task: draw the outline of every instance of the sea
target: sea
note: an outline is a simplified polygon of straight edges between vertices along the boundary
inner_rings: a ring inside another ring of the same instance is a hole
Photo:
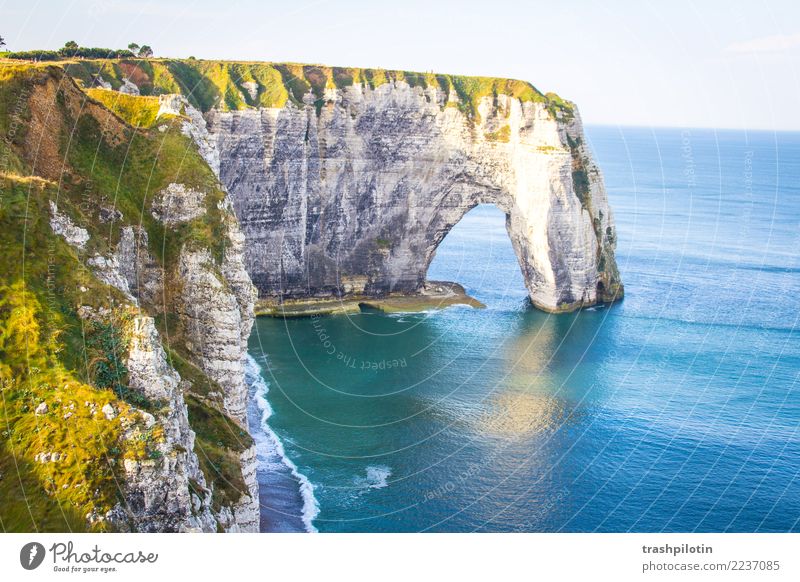
[[[587,139],[604,176],[618,231],[617,259],[626,290],[624,301],[557,316],[532,309],[505,227],[504,215],[491,204],[474,207],[439,245],[428,279],[457,281],[487,308],[456,307],[413,314],[360,313],[355,315],[290,319],[258,318],[249,343],[250,424],[257,436],[262,531],[388,532],[800,532],[800,174],[800,133],[695,129],[662,129],[588,126]]]

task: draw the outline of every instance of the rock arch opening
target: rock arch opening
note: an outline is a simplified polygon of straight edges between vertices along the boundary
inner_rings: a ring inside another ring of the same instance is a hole
[[[479,204],[465,213],[461,220],[450,229],[435,250],[428,265],[426,277],[428,281],[451,281],[462,285],[468,293],[489,307],[495,307],[506,304],[517,305],[528,296],[519,263],[507,232],[507,216],[494,204]]]

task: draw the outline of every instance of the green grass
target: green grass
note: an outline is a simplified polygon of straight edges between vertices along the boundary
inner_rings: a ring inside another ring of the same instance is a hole
[[[139,128],[150,128],[156,123],[159,106],[159,101],[157,97],[139,96],[133,96],[106,89],[98,88],[85,90],[87,94],[92,98],[101,103],[120,117],[131,126]]]
[[[122,422],[134,427],[142,419],[126,404],[118,400],[112,391],[85,384],[77,371],[68,369],[59,357],[63,347],[59,331],[51,328],[51,319],[59,319],[59,307],[20,279],[11,284],[0,286],[0,387],[3,391],[0,406],[0,465],[3,477],[0,481],[0,522],[5,531],[58,530],[69,529],[81,531],[89,526],[77,518],[95,510],[105,513],[119,501],[118,480],[122,457],[140,459],[148,452],[146,446],[122,438]],[[101,412],[102,406],[112,403],[119,415],[108,421]],[[37,407],[44,402],[48,408],[44,413],[36,414]],[[57,459],[39,460],[40,454],[57,455]],[[96,524],[93,529],[103,529],[103,524]]]
[[[490,132],[485,134],[486,139],[490,141],[509,142],[510,138],[510,128],[507,124],[500,129],[494,132]]]
[[[4,250],[0,255],[0,282],[7,285],[23,281],[28,292],[42,299],[47,307],[45,332],[53,335],[64,348],[58,352],[61,363],[69,369],[85,373],[83,324],[75,312],[76,304],[87,305],[95,309],[111,307],[121,302],[122,297],[119,292],[97,281],[80,262],[75,251],[60,238],[53,234],[49,224],[49,201],[58,199],[58,193],[54,186],[8,179],[9,188],[3,191],[3,204],[0,208],[0,247]]]
[[[12,448],[2,444],[0,448],[0,473],[3,477],[0,481],[0,530],[4,532],[84,532],[88,530],[86,521],[78,508],[49,495],[36,475],[35,465],[19,455],[15,455]]]
[[[542,102],[553,117],[559,116],[566,121],[574,116],[574,106],[554,93],[543,94],[530,83],[518,80],[493,77],[479,77],[394,70],[281,63],[163,59],[132,59],[102,60],[81,60],[69,65],[69,73],[90,87],[92,76],[102,69],[102,77],[116,89],[121,83],[124,75],[120,67],[136,67],[136,74],[144,76],[138,84],[144,95],[179,91],[194,105],[204,112],[216,107],[226,110],[235,110],[258,106],[265,107],[282,107],[289,101],[302,106],[304,96],[311,91],[318,108],[326,88],[344,88],[360,83],[374,89],[388,83],[405,82],[413,87],[437,88],[448,94],[453,89],[459,97],[458,108],[472,119],[478,119],[478,106],[483,98],[493,99],[502,94],[527,102]],[[243,86],[243,82],[255,82],[258,86],[257,98],[253,100]]]

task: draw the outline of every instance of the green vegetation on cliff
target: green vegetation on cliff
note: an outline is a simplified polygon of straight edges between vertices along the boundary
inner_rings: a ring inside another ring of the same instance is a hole
[[[176,269],[181,247],[208,247],[219,260],[223,251],[224,216],[219,207],[224,195],[214,175],[179,127],[182,120],[173,116],[155,121],[157,100],[94,89],[84,93],[58,65],[0,63],[0,249],[0,474],[0,531],[76,531],[105,529],[105,522],[87,516],[100,516],[121,501],[122,461],[159,459],[160,452],[153,446],[164,440],[159,426],[144,427],[141,410],[153,410],[162,404],[148,401],[127,386],[127,341],[125,337],[130,303],[120,291],[101,282],[86,264],[96,253],[107,257],[117,244],[122,226],[143,227],[149,237],[149,251],[163,268],[165,287],[161,305],[142,305],[145,310],[165,313],[163,334],[180,350],[183,335],[174,313],[178,280]],[[154,195],[173,181],[206,193],[206,214],[179,227],[166,227],[151,214]],[[207,454],[199,454],[209,484],[214,484],[215,498],[234,501],[239,490],[228,485],[242,475],[237,456],[244,438],[233,444],[230,439],[214,439]],[[90,235],[83,248],[72,247],[50,227],[53,207]],[[236,425],[208,401],[204,415],[194,414],[191,425],[199,435],[216,435],[220,424]],[[202,389],[206,375],[185,360],[181,372],[193,370],[185,379]]]
[[[151,128],[157,119],[159,108],[159,102],[157,97],[134,96],[106,89],[97,88],[95,89],[87,89],[86,93],[92,98],[104,105],[131,125],[138,128]]]
[[[218,510],[223,506],[236,503],[248,490],[243,478],[240,463],[239,454],[254,444],[247,431],[240,429],[215,407],[211,406],[203,399],[190,395],[187,399],[190,423],[196,434],[196,451],[202,470],[207,481],[215,483],[212,497],[213,509]]]
[[[100,80],[117,90],[127,78],[138,86],[142,95],[149,96],[171,93],[181,93],[196,107],[204,112],[216,107],[225,110],[237,110],[252,107],[282,107],[288,102],[301,106],[309,93],[318,110],[325,105],[324,90],[361,85],[374,89],[388,83],[404,82],[414,87],[439,89],[446,98],[453,93],[458,99],[452,103],[470,117],[476,117],[481,99],[505,95],[527,102],[543,103],[553,116],[572,117],[574,113],[573,104],[552,93],[543,94],[530,83],[513,79],[413,72],[407,71],[285,63],[218,61],[190,59],[159,59],[123,58],[119,59],[75,59],[64,62],[65,70],[87,88],[98,86]]]

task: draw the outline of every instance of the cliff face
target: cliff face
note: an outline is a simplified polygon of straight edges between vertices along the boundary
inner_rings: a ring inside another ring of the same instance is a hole
[[[121,118],[88,97],[57,67],[0,66],[0,149],[2,268],[0,279],[0,337],[16,336],[16,344],[0,341],[0,378],[7,404],[0,412],[4,426],[11,427],[0,443],[0,473],[13,467],[20,480],[0,479],[3,526],[9,530],[257,531],[259,518],[254,445],[246,426],[243,358],[253,318],[255,291],[244,268],[243,239],[226,192],[203,157],[211,146],[194,135],[192,119],[158,112],[159,99],[127,96]],[[150,119],[149,127],[137,129],[125,122]],[[28,510],[16,510],[14,499],[26,500]],[[24,497],[15,487],[25,487]]]
[[[615,230],[600,174],[585,145],[580,118],[575,110],[550,110],[545,102],[525,101],[503,94],[479,99],[474,116],[455,106],[460,97],[436,87],[421,88],[400,81],[371,88],[360,85],[326,91],[324,106],[270,108],[209,112],[209,127],[220,154],[220,177],[231,193],[245,237],[247,269],[262,295],[299,297],[349,293],[377,295],[392,291],[413,292],[420,290],[437,246],[467,211],[479,203],[494,203],[507,214],[507,228],[534,305],[548,311],[566,310],[620,297],[622,290],[614,258]]]
[[[184,531],[216,531],[217,521],[211,509],[211,493],[201,470],[195,448],[195,434],[189,426],[188,409],[183,396],[186,386],[181,386],[182,378],[168,362],[152,317],[138,315],[133,320],[129,329],[129,351],[127,363],[130,387],[151,399],[167,403],[161,413],[150,418],[151,425],[158,423],[165,437],[157,444],[158,458],[141,460],[127,459],[123,461],[124,477],[121,481],[124,503],[120,503],[110,512],[110,517],[117,529],[144,532]]]

